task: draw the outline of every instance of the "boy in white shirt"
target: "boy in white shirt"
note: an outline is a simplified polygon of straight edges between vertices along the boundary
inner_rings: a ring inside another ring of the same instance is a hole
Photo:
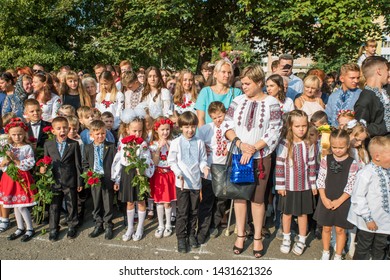
[[[198,208],[200,199],[201,179],[201,171],[205,177],[208,177],[209,171],[207,164],[207,155],[204,142],[195,136],[196,129],[198,124],[198,117],[193,113],[188,111],[179,116],[178,125],[182,131],[182,135],[172,141],[167,159],[168,163],[176,178],[177,205],[178,207],[176,221],[176,234],[178,241],[178,252],[183,253],[188,253],[188,246],[195,248],[199,247],[195,234],[197,225]]]
[[[208,114],[214,122],[203,125],[198,131],[198,137],[204,141],[205,143],[208,155],[208,164],[210,167],[212,163],[219,164],[225,164],[226,162],[228,150],[228,140],[224,137],[227,130],[232,129],[232,122],[225,122],[226,109],[223,103],[218,101],[213,101],[208,108]],[[211,174],[208,175],[210,176],[202,178],[202,200],[199,206],[199,210],[198,233],[197,238],[199,243],[203,244],[209,233],[211,238],[216,238],[219,233],[219,229],[218,229],[224,214],[226,206],[226,200],[215,197],[212,187]]]
[[[371,250],[371,258],[374,260],[383,260],[387,243],[387,239],[390,234],[390,207],[389,203],[390,199],[390,136],[376,136],[370,142],[368,148],[372,161],[358,172],[355,185],[351,197],[351,206],[348,215],[348,221],[357,226],[359,230],[357,234],[357,240],[358,240],[353,258],[355,260],[364,260],[369,259]]]

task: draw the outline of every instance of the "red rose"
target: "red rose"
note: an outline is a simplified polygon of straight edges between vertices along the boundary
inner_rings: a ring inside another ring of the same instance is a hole
[[[130,135],[132,136],[128,136],[124,138],[121,140],[123,144],[127,144],[134,141],[135,137],[134,135]]]
[[[99,182],[99,178],[94,178],[94,184],[98,184]]]
[[[87,173],[87,177],[92,177],[93,176],[93,172],[92,171],[88,171]]]
[[[135,142],[139,145],[143,143],[145,141],[140,137],[136,138],[135,137]]]
[[[36,162],[36,166],[40,166],[43,162],[43,159],[41,159]]]
[[[89,185],[93,185],[95,182],[94,178],[89,178],[87,182]]]
[[[30,136],[28,140],[32,143],[36,143],[37,141],[37,139],[35,138],[36,137]]]
[[[43,128],[43,132],[47,133],[52,131],[52,126],[47,126]]]
[[[42,160],[45,165],[49,165],[53,162],[52,161],[51,157],[47,156],[44,156]]]

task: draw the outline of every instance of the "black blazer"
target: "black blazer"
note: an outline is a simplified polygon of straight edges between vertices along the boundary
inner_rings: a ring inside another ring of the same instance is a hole
[[[44,147],[44,155],[52,158],[53,169],[53,173],[55,181],[54,189],[58,190],[68,188],[76,188],[79,186],[83,186],[83,180],[81,177],[82,170],[81,161],[81,155],[80,148],[78,142],[67,138],[65,148],[62,159],[57,148],[56,140],[49,140],[45,142]]]
[[[43,149],[45,141],[49,138],[48,137],[47,133],[44,133],[43,130],[44,127],[50,126],[52,125],[48,122],[41,120],[37,141],[37,147],[42,147]],[[29,122],[27,123],[28,129],[28,137],[34,137],[34,135],[31,126],[31,122]]]
[[[115,146],[115,144],[110,142],[105,141],[104,144],[103,162],[104,178],[103,180],[104,184],[103,188],[104,187],[108,188],[112,188],[114,183],[111,179],[111,169],[115,155],[116,151]],[[92,142],[91,144],[87,144],[84,146],[84,150],[82,162],[83,171],[85,172],[89,169],[93,169],[94,167],[94,147]]]

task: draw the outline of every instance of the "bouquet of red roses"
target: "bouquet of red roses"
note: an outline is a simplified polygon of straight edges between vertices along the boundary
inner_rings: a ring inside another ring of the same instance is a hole
[[[122,139],[121,141],[124,146],[123,151],[124,149],[124,155],[127,160],[130,164],[124,169],[128,174],[131,169],[136,169],[137,173],[134,177],[132,181],[132,186],[134,187],[139,186],[138,200],[140,201],[145,199],[150,196],[150,188],[149,179],[144,175],[147,168],[148,168],[148,164],[146,163],[146,159],[139,157],[141,150],[139,149],[148,149],[148,146],[140,146],[144,141],[142,138],[132,135]]]
[[[19,170],[15,164],[10,158],[7,153],[7,152],[11,151],[11,147],[10,144],[6,144],[0,147],[0,157],[2,157],[8,160],[9,162],[7,166],[7,170],[5,171],[10,178],[14,181],[19,183],[26,193],[27,193],[27,185],[23,177],[20,175]]]
[[[51,140],[55,139],[55,137],[53,133],[52,132],[52,126],[47,126],[42,129],[44,133],[46,133],[48,135],[48,139]]]
[[[44,219],[46,205],[51,204],[52,200],[54,194],[51,189],[51,186],[55,184],[55,182],[52,171],[52,160],[50,156],[45,156],[36,162],[36,165],[38,169],[45,166],[46,172],[42,173],[38,172],[35,173],[35,184],[33,184],[29,187],[33,190],[37,189],[37,193],[33,196],[37,204],[33,207],[32,213],[35,219],[38,224]]]
[[[84,179],[85,187],[86,188],[99,187],[101,186],[101,182],[100,179],[102,176],[102,175],[97,173],[90,169],[91,170],[85,171],[87,172],[82,173],[81,177]]]

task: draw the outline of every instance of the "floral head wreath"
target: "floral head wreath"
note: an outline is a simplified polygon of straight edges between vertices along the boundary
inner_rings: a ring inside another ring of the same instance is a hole
[[[340,110],[337,115],[337,119],[342,115],[349,114],[353,116],[354,118],[355,114],[355,111],[347,109],[348,110],[343,110],[345,109],[341,110]]]
[[[349,121],[346,126],[348,130],[349,129],[353,129],[358,123],[360,123],[362,126],[367,127],[367,122],[363,119],[362,119],[358,122],[355,118],[354,120]]]
[[[120,118],[122,122],[128,124],[132,122],[134,120],[138,118],[141,119],[145,119],[146,113],[143,106],[138,106],[133,109],[124,109]]]
[[[10,123],[7,124],[4,129],[5,133],[9,134],[9,129],[15,127],[20,127],[27,132],[28,130],[28,128],[26,124],[19,118],[12,118],[10,122]]]
[[[155,122],[154,125],[154,130],[157,131],[160,126],[165,124],[169,124],[169,125],[172,130],[173,126],[173,122],[169,119],[165,118],[163,118],[160,120]]]

